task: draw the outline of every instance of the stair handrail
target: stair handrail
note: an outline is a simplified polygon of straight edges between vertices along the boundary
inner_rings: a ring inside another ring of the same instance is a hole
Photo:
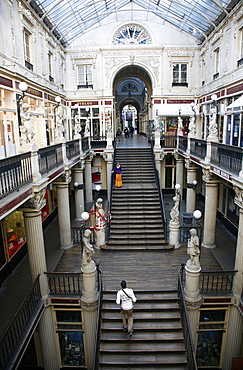
[[[103,286],[102,275],[102,271],[99,266],[99,264],[96,264],[97,274],[97,287],[99,295],[98,300],[98,310],[96,326],[96,337],[95,346],[94,357],[93,370],[97,370],[98,366],[99,358],[100,336],[101,316],[102,303],[103,293]]]
[[[163,198],[162,191],[160,183],[159,175],[159,171],[157,170],[155,161],[153,148],[153,144],[151,141],[151,148],[150,146],[152,156],[154,172],[155,174],[156,187],[157,185],[159,195],[160,207],[163,225],[165,241],[167,242],[168,240],[167,220],[166,218]]]
[[[110,228],[111,224],[112,206],[112,200],[114,183],[115,173],[113,172],[111,172],[110,193],[110,196],[108,201],[109,217],[106,228],[106,243],[108,243],[110,238]],[[115,166],[116,148],[116,138],[114,138],[113,146],[114,148],[113,163],[112,168],[113,170]]]
[[[185,348],[186,348],[187,360],[187,370],[197,370],[197,366],[196,359],[194,351],[194,347],[191,333],[188,315],[186,307],[186,305],[184,293],[184,287],[183,280],[185,279],[184,274],[184,264],[181,264],[181,266],[178,272],[178,289],[179,307],[180,313],[183,332]]]

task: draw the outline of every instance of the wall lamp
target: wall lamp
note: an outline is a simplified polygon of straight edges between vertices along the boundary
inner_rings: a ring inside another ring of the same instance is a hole
[[[196,189],[197,184],[197,180],[193,180],[193,182],[191,183],[186,183],[186,187],[189,188]]]
[[[27,92],[28,86],[25,82],[20,82],[18,87],[19,89],[20,91],[21,89],[22,95],[18,95],[17,103],[19,106],[20,101],[24,98],[25,94],[26,90]]]
[[[74,185],[74,189],[77,191],[78,190],[84,189],[84,184],[78,184],[78,182],[74,182],[73,187]]]

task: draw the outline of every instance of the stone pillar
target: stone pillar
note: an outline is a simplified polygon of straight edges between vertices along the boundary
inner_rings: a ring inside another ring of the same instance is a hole
[[[78,189],[74,191],[75,199],[75,216],[76,220],[81,220],[81,215],[83,211],[84,213],[84,190],[82,189]],[[72,170],[74,174],[74,182],[77,182],[78,184],[82,184],[84,183],[83,174],[84,164],[81,162],[79,166],[80,167],[74,167]]]
[[[177,154],[176,156],[175,154],[176,162],[176,184],[178,184],[180,185],[181,193],[180,191],[181,201],[183,198],[183,193],[184,175],[184,159]]]
[[[160,141],[160,131],[156,130],[154,133],[155,141],[154,145],[154,149],[159,149],[161,148]]]
[[[65,179],[58,181],[54,183],[56,185],[57,189],[58,216],[58,220],[60,239],[60,248],[63,249],[68,249],[72,247],[71,232],[70,210],[69,203],[69,184],[71,179],[70,175],[70,171],[68,171],[67,170]]]
[[[91,166],[92,156],[91,156],[85,159],[85,190],[86,200],[87,202],[91,202],[93,201],[92,186],[92,181]]]
[[[154,147],[154,152],[156,168],[158,171],[159,180],[161,181],[161,161],[163,160],[165,155],[164,156],[164,151],[160,149],[161,150],[155,150],[155,149]]]
[[[203,241],[202,246],[208,248],[213,248],[216,246],[215,243],[216,221],[217,211],[218,186],[218,182],[214,175],[209,172],[209,170],[203,169],[203,180],[206,184],[205,203],[204,218]]]
[[[81,301],[81,305],[83,310],[84,322],[84,327],[86,342],[86,365],[88,370],[93,370],[94,353],[96,342],[96,331],[98,308],[98,295],[95,282],[96,280],[96,268],[95,264],[92,259],[89,263],[83,264],[81,270],[83,274],[83,287]]]
[[[53,323],[51,306],[49,306],[45,308],[38,326],[40,337],[43,361],[43,366],[45,370],[50,369],[55,370],[59,370],[60,368],[58,362],[58,358],[56,348],[56,341],[54,327]]]
[[[174,246],[175,249],[179,248],[179,230],[180,226],[179,222],[175,222],[171,221],[169,223],[169,232],[170,230],[169,239],[169,244]]]
[[[195,209],[196,205],[196,189],[192,188],[187,188],[186,203],[186,212],[191,213],[193,213]],[[196,180],[197,170],[198,169],[194,166],[189,165],[191,164],[187,164],[187,183],[192,184],[193,181]]]
[[[40,286],[43,299],[45,299],[48,293],[48,288],[47,275],[43,274],[47,271],[46,264],[46,260],[42,224],[42,215],[40,210],[45,204],[45,187],[38,191],[40,192],[35,192],[35,196],[30,201],[27,208],[22,208],[23,212],[26,234],[29,261],[32,280],[34,281],[40,273]],[[38,329],[39,329],[44,369],[48,369],[59,370],[58,358],[56,349],[56,345],[54,327],[52,319],[51,307],[45,307],[42,316],[38,325]]]
[[[188,260],[185,267],[186,279],[186,283],[184,291],[185,295],[185,299],[187,308],[190,325],[191,332],[194,345],[195,345],[196,341],[197,328],[198,316],[198,311],[200,307],[201,303],[201,296],[199,292],[199,278],[201,269],[200,264],[192,264],[190,260]]]
[[[235,264],[234,268],[237,272],[234,279],[234,286],[233,290],[235,295],[239,297],[241,296],[243,287],[243,190],[236,186],[234,187],[235,193],[235,202],[239,207],[239,220],[238,231],[237,242],[235,260]]]
[[[107,168],[106,170],[107,174],[107,197],[108,201],[110,201],[110,197],[111,181],[111,172],[113,168],[113,158],[114,150],[107,150],[107,148],[103,154],[103,158],[105,159]]]

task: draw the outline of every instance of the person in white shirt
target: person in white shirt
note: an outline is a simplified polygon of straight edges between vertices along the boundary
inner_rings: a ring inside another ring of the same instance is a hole
[[[133,311],[133,303],[135,303],[137,299],[134,294],[133,290],[130,288],[126,288],[126,281],[122,280],[121,285],[122,289],[117,292],[117,296],[116,303],[121,306],[121,313],[124,331],[128,330],[129,336],[132,336],[133,332],[133,315],[132,317]],[[126,322],[126,318],[128,318],[128,325]]]

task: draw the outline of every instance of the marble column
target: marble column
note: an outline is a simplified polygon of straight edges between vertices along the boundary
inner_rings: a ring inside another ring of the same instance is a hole
[[[42,218],[41,209],[45,204],[45,187],[38,192],[36,192],[34,196],[27,205],[27,208],[22,208],[23,212],[26,234],[29,262],[32,280],[33,282],[39,274],[40,276],[40,288],[43,299],[46,299],[48,292],[48,286],[47,275],[44,274],[47,270],[42,224]],[[52,316],[52,312],[50,307],[45,307],[38,325],[44,369],[48,369],[59,370],[58,358],[57,354],[55,337],[54,326]]]
[[[205,181],[206,186],[205,199],[204,220],[203,239],[202,246],[208,248],[213,248],[217,245],[215,245],[216,222],[217,210],[218,188],[218,182],[214,175],[210,173],[210,170],[203,169],[203,181]]]
[[[113,168],[113,160],[114,150],[107,150],[107,148],[103,154],[103,158],[105,159],[106,163],[107,182],[107,196],[108,202],[110,199],[111,181],[111,172]]]
[[[198,311],[201,305],[202,298],[199,291],[199,278],[201,269],[200,264],[192,264],[190,260],[188,260],[185,267],[186,279],[185,289],[184,289],[186,305],[189,319],[191,332],[193,343],[195,346],[196,340],[197,329],[198,317]]]
[[[191,213],[193,213],[195,209],[196,205],[196,189],[192,188],[187,188],[186,201],[186,212]],[[193,181],[196,180],[197,176],[197,169],[195,166],[187,165],[187,183],[192,184]]]
[[[243,289],[243,190],[240,188],[235,186],[234,188],[235,192],[235,202],[239,207],[239,220],[238,231],[237,242],[235,260],[235,264],[234,268],[237,272],[234,279],[234,294],[239,297],[241,296]]]
[[[91,202],[93,201],[92,186],[92,181],[91,164],[92,158],[91,156],[85,159],[85,192],[86,200],[87,202]]]
[[[84,189],[76,189],[78,190],[74,190],[75,202],[75,216],[76,220],[81,220],[81,215],[83,211],[84,213]],[[83,172],[84,166],[81,162],[78,166],[79,167],[75,167],[72,169],[74,176],[74,182],[77,182],[78,184],[82,184],[84,183]]]
[[[68,249],[72,247],[71,232],[70,210],[69,203],[69,184],[70,180],[66,181],[58,181],[54,183],[56,185],[57,191],[58,214],[58,220],[60,240],[60,248],[63,249]]]
[[[83,287],[81,300],[81,304],[83,311],[84,321],[84,325],[86,348],[85,357],[86,365],[88,370],[93,370],[94,354],[96,342],[96,331],[98,308],[98,293],[96,287],[96,268],[95,264],[92,259],[89,263],[83,264],[81,270],[83,274]]]
[[[177,154],[176,156],[175,154],[176,162],[176,184],[179,184],[180,186],[180,198],[182,201],[183,197],[183,193],[184,175],[184,159]]]

